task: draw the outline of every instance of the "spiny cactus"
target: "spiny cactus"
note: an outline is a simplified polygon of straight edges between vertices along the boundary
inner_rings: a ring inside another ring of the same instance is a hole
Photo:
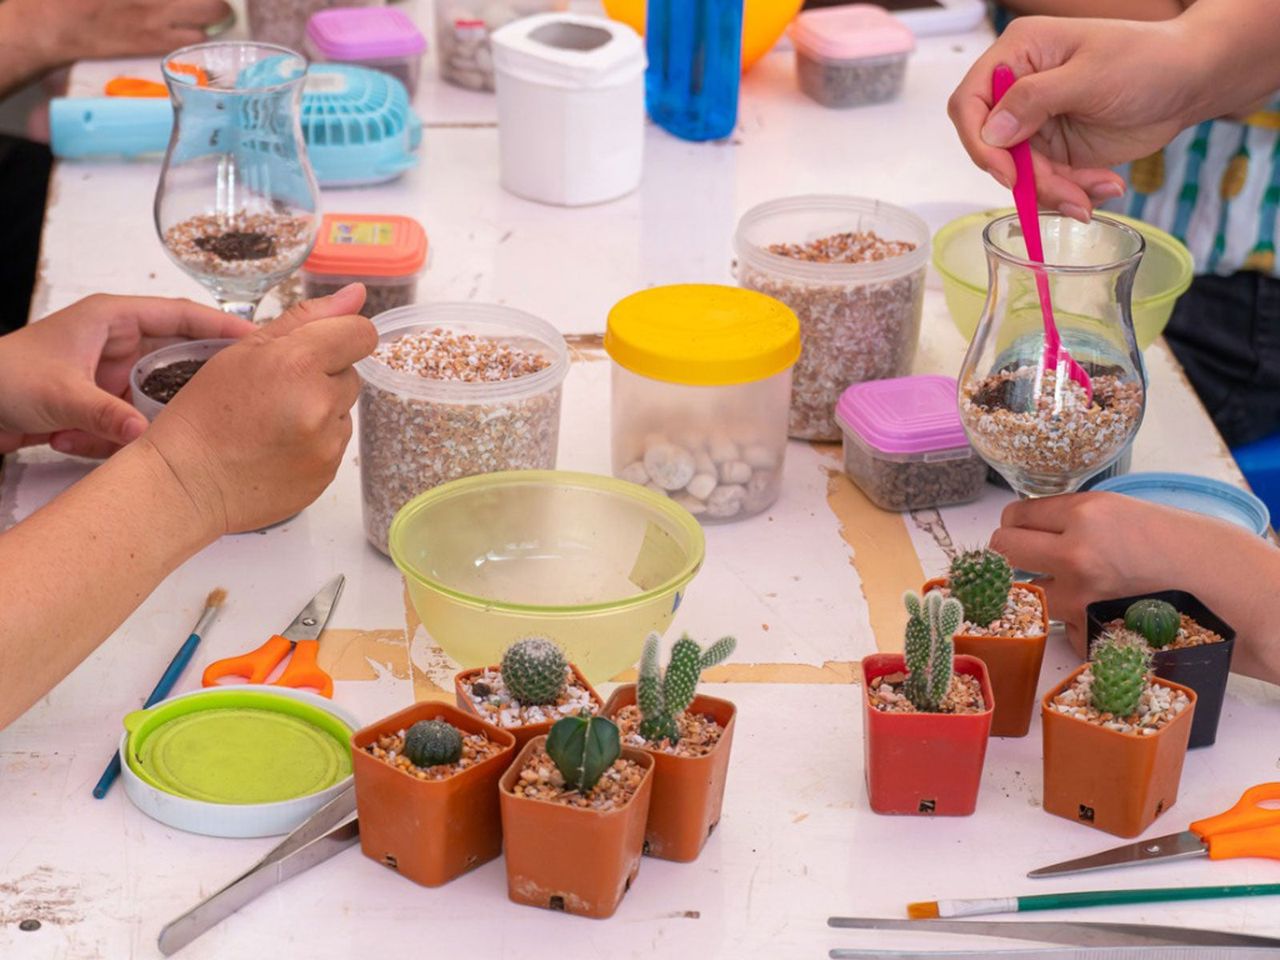
[[[736,638],[724,637],[702,650],[697,643],[686,635],[673,645],[665,675],[659,670],[659,636],[654,632],[646,639],[640,663],[637,687],[637,702],[642,718],[639,730],[644,739],[654,743],[664,740],[679,741],[678,720],[691,703],[702,671],[727,659],[736,648]]]
[[[1094,643],[1091,654],[1092,690],[1092,704],[1097,710],[1119,717],[1128,717],[1137,711],[1141,695],[1146,685],[1151,662],[1150,650],[1138,637],[1115,631],[1107,631]]]
[[[960,601],[933,590],[922,599],[915,591],[906,591],[904,601],[909,617],[905,635],[905,660],[908,672],[904,687],[904,693],[918,711],[937,712],[950,687],[953,670],[953,637],[964,618],[964,609]]]
[[[583,793],[590,791],[621,754],[619,730],[611,720],[591,715],[589,711],[583,711],[582,715],[562,718],[553,725],[547,737],[546,750],[564,778],[567,786]]]
[[[500,669],[504,685],[514,699],[523,705],[546,705],[556,702],[565,688],[567,662],[563,651],[551,640],[540,637],[529,637],[516,642],[504,652]]]
[[[463,742],[462,734],[447,721],[438,720],[420,721],[412,725],[406,733],[403,751],[406,758],[419,767],[425,768],[457,762],[461,757]]]
[[[1124,615],[1124,621],[1126,628],[1142,635],[1153,649],[1160,649],[1175,641],[1181,626],[1181,615],[1173,605],[1157,599],[1142,599],[1129,606]]]
[[[948,580],[951,595],[963,605],[965,618],[972,624],[984,627],[1003,616],[1013,582],[1013,572],[1007,560],[1000,554],[989,549],[974,549],[961,552],[953,559],[949,569]]]

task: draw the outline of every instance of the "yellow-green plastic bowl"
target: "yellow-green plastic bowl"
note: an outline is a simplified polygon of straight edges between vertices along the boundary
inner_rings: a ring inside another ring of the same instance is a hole
[[[635,664],[647,633],[664,632],[704,559],[705,542],[701,526],[689,513],[666,497],[629,482],[592,474],[552,471],[508,471],[449,482],[418,496],[399,511],[389,532],[390,555],[403,574],[414,609],[432,639],[464,668],[496,664],[509,644],[530,634],[552,638],[592,682],[606,681]]]
[[[952,319],[966,339],[971,339],[980,320],[988,289],[987,265],[981,232],[992,219],[1014,213],[1013,207],[972,214],[953,220],[938,231],[933,242],[933,263],[942,279],[944,295]],[[1135,280],[1133,308],[1136,338],[1140,349],[1145,349],[1159,336],[1168,322],[1177,298],[1187,290],[1193,277],[1193,259],[1186,247],[1168,233],[1141,221],[1107,212],[1108,217],[1123,222],[1142,234],[1146,242],[1146,250]]]

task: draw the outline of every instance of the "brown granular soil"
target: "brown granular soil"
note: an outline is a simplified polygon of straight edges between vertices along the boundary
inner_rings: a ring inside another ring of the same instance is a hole
[[[656,744],[645,739],[639,732],[642,716],[637,705],[629,705],[618,711],[613,717],[618,726],[623,744],[688,758],[702,757],[711,753],[722,738],[724,730],[712,717],[686,711],[677,720],[679,739],[675,744],[665,739]]]
[[[1121,733],[1144,736],[1153,735],[1170,723],[1189,706],[1190,702],[1185,693],[1156,681],[1148,682],[1140,697],[1137,713],[1126,717],[1100,711],[1092,705],[1092,668],[1084,670],[1067,688],[1050,699],[1049,708],[1056,712]]]
[[[490,740],[483,734],[463,732],[462,756],[456,763],[423,768],[411,763],[402,753],[406,731],[403,729],[392,735],[383,735],[363,749],[371,755],[418,779],[436,781],[448,778],[488,759],[502,751],[502,746]]]
[[[513,347],[494,339],[465,334],[459,335],[438,328],[429,332],[408,334],[379,346],[373,354],[374,359],[399,372],[417,375],[426,379],[478,383],[501,382],[536,373],[547,368],[551,362],[542,354]]]
[[[264,259],[273,255],[275,250],[275,239],[270,235],[254,232],[230,231],[221,235],[196,237],[194,244],[201,249],[212,253],[221,260],[227,261]]]
[[[1023,638],[1038,636],[1047,632],[1043,607],[1038,594],[1016,583],[1011,589],[1004,611],[999,619],[985,625],[978,625],[965,620],[957,632],[969,636]],[[944,584],[940,589],[944,596],[950,596],[950,588]]]
[[[954,674],[947,694],[944,698],[937,713],[944,714],[971,714],[982,713],[987,709],[982,694],[981,686],[977,678],[962,674]],[[868,692],[873,709],[887,713],[921,713],[902,692],[901,687],[906,678],[906,673],[894,673],[874,679]]]
[[[885,260],[915,250],[917,245],[908,241],[891,241],[881,237],[873,231],[849,231],[801,244],[773,244],[766,249],[773,254],[799,260],[820,263],[856,264]]]
[[[539,745],[530,753],[511,790],[516,796],[598,811],[612,810],[624,806],[635,796],[643,780],[645,769],[636,761],[621,757],[605,772],[595,786],[586,793],[566,789],[564,779],[543,746]]]
[[[271,212],[261,213],[242,213],[229,216],[204,214],[191,217],[172,226],[164,234],[164,243],[170,254],[192,271],[205,275],[235,277],[261,277],[284,274],[294,269],[304,258],[309,248],[312,226],[311,218]]]
[[[167,405],[175,396],[205,364],[207,360],[181,360],[157,368],[149,373],[141,384],[141,389],[144,394],[159,403]]]
[[[1181,624],[1177,635],[1171,643],[1158,649],[1163,650],[1176,650],[1223,642],[1225,638],[1213,631],[1199,624],[1187,614],[1180,614]],[[1140,633],[1126,629],[1123,617],[1107,623],[1103,629],[1134,637],[1145,644],[1145,639]]]

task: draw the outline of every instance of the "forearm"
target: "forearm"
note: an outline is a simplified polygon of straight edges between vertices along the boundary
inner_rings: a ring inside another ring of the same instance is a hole
[[[144,440],[125,449],[45,507],[0,536],[0,682],[0,729],[14,720],[70,672],[124,621],[127,617],[171,571],[213,539],[213,535],[163,461]]]
[[[1188,68],[1197,79],[1198,93],[1187,120],[1188,125],[1212,118],[1239,113],[1280,90],[1280,0],[1199,0],[1176,21],[1188,56]]]
[[[1185,5],[1183,0],[1002,0],[1001,5],[1018,14],[1066,17],[1082,17],[1147,21],[1171,19],[1181,15]]]
[[[51,57],[47,34],[52,19],[47,11],[43,14],[24,0],[0,0],[0,100],[59,65]]]

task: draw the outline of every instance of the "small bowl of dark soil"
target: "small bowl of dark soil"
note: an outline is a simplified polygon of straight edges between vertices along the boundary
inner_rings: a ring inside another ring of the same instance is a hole
[[[130,383],[133,405],[150,420],[154,419],[173,398],[213,355],[238,341],[231,339],[211,339],[179,342],[159,349],[141,358],[131,370]]]

